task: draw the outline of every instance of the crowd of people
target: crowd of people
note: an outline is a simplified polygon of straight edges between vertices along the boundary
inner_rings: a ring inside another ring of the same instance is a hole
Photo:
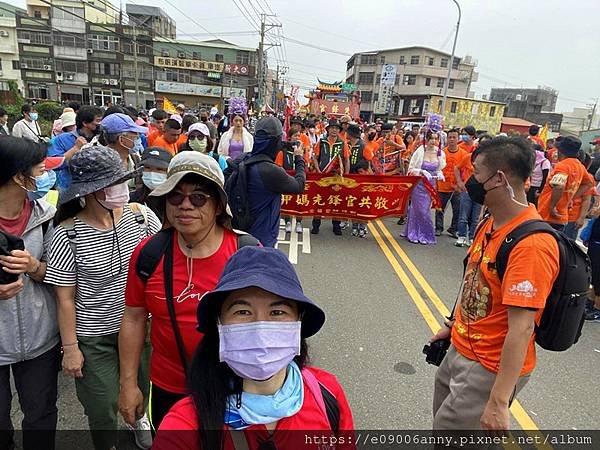
[[[106,109],[69,103],[53,125],[52,136],[42,137],[34,105],[24,105],[22,118],[9,131],[5,111],[0,109],[0,372],[0,449],[12,445],[10,371],[23,410],[24,449],[53,448],[57,421],[57,375],[60,367],[75,380],[76,395],[86,414],[96,450],[118,448],[118,412],[122,415],[140,448],[151,448],[155,429],[154,448],[237,449],[238,432],[253,431],[260,441],[278,440],[278,448],[296,448],[273,430],[353,430],[353,418],[345,393],[334,376],[309,364],[305,339],[317,333],[326,319],[323,310],[306,295],[291,263],[275,247],[282,218],[287,233],[302,232],[301,217],[293,231],[291,217],[280,217],[281,194],[304,192],[307,172],[417,177],[401,232],[409,242],[431,245],[446,231],[459,247],[471,247],[460,310],[435,339],[452,337],[453,346],[437,374],[434,401],[434,429],[508,428],[508,406],[535,366],[532,331],[558,272],[558,248],[552,236],[539,234],[521,241],[501,283],[490,268],[478,273],[483,256],[496,249],[512,227],[538,217],[573,239],[591,216],[581,237],[592,260],[594,295],[586,318],[600,322],[600,204],[593,175],[585,169],[597,161],[581,150],[581,142],[570,135],[543,142],[533,126],[527,139],[479,133],[474,127],[435,129],[423,124],[361,123],[345,115],[338,119],[312,115],[288,118],[288,130],[278,117],[249,118],[244,110],[223,116],[204,110],[192,114],[181,104],[173,115],[159,108],[146,112],[116,105]],[[333,218],[333,234],[367,237],[366,224]],[[469,373],[461,391],[463,406],[453,403],[450,386]],[[471,335],[497,329],[493,342],[472,342]],[[432,215],[429,183],[438,192],[442,208]],[[321,217],[312,218],[311,234],[320,233]],[[159,430],[200,430],[190,435],[163,433]],[[529,281],[533,290],[503,288]],[[451,222],[446,230],[444,210],[451,204]],[[484,232],[477,232],[478,224],[489,215]],[[508,341],[513,352],[504,353]]]

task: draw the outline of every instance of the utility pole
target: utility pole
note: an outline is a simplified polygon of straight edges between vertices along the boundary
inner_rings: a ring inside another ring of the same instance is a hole
[[[265,49],[265,34],[274,28],[281,27],[281,24],[268,24],[265,22],[267,17],[275,17],[271,15],[261,14],[261,26],[258,56],[258,103],[261,107],[264,103],[266,79],[266,70],[265,51],[269,48],[281,45],[279,44],[268,44]]]
[[[594,119],[597,106],[600,99],[600,98],[597,98],[594,103],[593,106],[590,119],[588,125],[587,129],[588,131],[591,129],[592,125]]]
[[[444,86],[444,90],[441,111],[442,118],[444,116],[446,107],[447,99],[447,95],[453,64],[455,53],[460,24],[461,18],[461,9],[459,4],[456,0],[452,0],[456,5],[458,9],[458,18],[454,40],[452,49],[452,53],[451,58],[448,65],[448,70],[447,75]]]
[[[134,59],[135,93],[135,98],[136,106],[135,104],[136,109],[140,107],[139,92],[139,83],[138,64],[137,37],[136,26],[134,22],[133,29],[133,49]]]

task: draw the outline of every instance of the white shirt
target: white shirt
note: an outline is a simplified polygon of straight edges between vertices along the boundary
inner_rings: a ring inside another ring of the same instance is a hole
[[[12,135],[15,137],[26,138],[31,140],[35,142],[40,142],[41,132],[39,125],[36,120],[30,122],[25,119],[21,119],[13,125]]]

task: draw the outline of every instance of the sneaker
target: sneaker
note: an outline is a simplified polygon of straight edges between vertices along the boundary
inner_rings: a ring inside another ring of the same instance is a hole
[[[299,234],[303,233],[303,227],[301,222],[297,222],[295,231]]]
[[[359,233],[357,228],[353,228],[351,234],[351,235],[355,237],[358,236]]]
[[[319,228],[317,227],[313,227],[310,232],[310,233],[314,235],[319,234]]]
[[[467,247],[470,247],[472,245],[473,241],[473,239],[467,239],[466,244]]]
[[[435,236],[441,236],[442,232],[438,230],[435,231]]]
[[[291,222],[287,222],[285,225],[285,231],[286,233],[290,233],[292,231],[292,227]]]
[[[465,247],[467,244],[467,238],[460,235],[454,245],[458,247]]]
[[[585,314],[585,320],[588,321],[596,322],[600,322],[600,310],[594,308],[593,310]]]
[[[134,432],[135,443],[137,447],[143,450],[149,450],[152,446],[152,437],[150,421],[145,413],[141,418],[136,421],[136,427],[134,428],[127,424],[127,426],[130,430]]]
[[[338,227],[334,228],[333,227],[333,231],[334,235],[339,236],[343,235],[342,234],[342,232],[341,228],[336,228]]]
[[[343,230],[347,229],[349,227],[349,223],[345,221],[342,221],[340,224],[340,229]]]
[[[458,238],[458,235],[456,231],[455,230],[451,230],[449,229],[445,232],[447,232],[447,234],[454,238]]]
[[[361,229],[360,231],[359,229],[359,237],[362,238],[366,238],[367,234],[366,230],[365,229]]]

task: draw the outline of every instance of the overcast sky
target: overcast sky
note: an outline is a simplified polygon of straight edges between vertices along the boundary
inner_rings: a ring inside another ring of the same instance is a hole
[[[306,88],[316,85],[316,77],[331,82],[344,79],[347,55],[362,51],[417,45],[432,47],[450,53],[458,11],[452,0],[300,0],[123,0],[122,3],[146,4],[160,7],[176,21],[179,38],[189,40],[223,39],[243,46],[254,47],[258,46],[257,15],[260,11],[273,12],[278,16],[269,20],[283,23],[281,31],[284,37],[336,52],[320,50],[286,40],[282,48],[268,50],[270,67],[275,67],[277,59],[287,61],[290,70],[288,76],[290,82]],[[600,95],[600,27],[598,23],[600,0],[458,0],[463,10],[456,54],[461,57],[469,54],[478,61],[479,80],[472,85],[477,95],[488,94],[491,87],[524,87],[549,86],[559,91],[558,112],[569,111],[574,107],[584,107]],[[111,0],[118,9],[119,0]],[[26,0],[16,0],[23,6]]]

